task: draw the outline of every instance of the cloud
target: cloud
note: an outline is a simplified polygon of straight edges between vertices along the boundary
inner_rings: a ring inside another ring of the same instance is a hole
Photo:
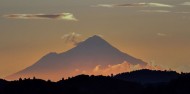
[[[113,65],[109,65],[105,68],[101,68],[101,65],[98,65],[94,68],[92,73],[98,75],[102,74],[105,75],[116,74],[124,72],[128,72],[136,70],[144,69],[157,70],[163,70],[163,68],[159,66],[150,64],[145,65],[147,66],[138,65],[140,64],[134,65],[133,65],[125,61],[126,62],[124,62],[120,64]]]
[[[179,5],[185,5],[190,6],[190,2],[184,2]]]
[[[152,13],[150,12],[162,13],[168,13],[172,11],[164,10],[140,10],[140,12],[148,12]]]
[[[190,12],[183,11],[181,12],[175,12],[173,13],[185,14],[189,14]]]
[[[73,14],[69,13],[58,13],[56,14],[11,14],[5,15],[3,16],[7,18],[20,19],[53,19],[64,20],[77,21],[77,20],[74,16]]]
[[[105,7],[110,8],[114,7],[114,5],[110,4],[99,4],[95,6],[92,7]]]
[[[175,69],[179,72],[190,72],[190,65],[182,65],[178,67]]]
[[[158,3],[128,3],[126,4],[99,4],[95,6],[98,7],[105,7],[109,8],[116,7],[166,7],[170,8],[175,6],[166,4]]]
[[[164,33],[157,33],[157,35],[163,37],[168,35]]]
[[[175,6],[166,4],[158,3],[147,3],[148,6],[153,7],[170,7],[170,8]]]
[[[130,72],[136,70],[144,69],[157,70],[166,70],[163,67],[156,65],[152,63],[147,63],[147,65],[138,65],[140,64],[135,65],[131,64],[126,61],[123,62],[123,63],[112,65],[108,65],[104,67],[103,67],[100,65],[98,65],[91,69],[87,70],[79,69],[81,68],[75,69],[70,72],[72,74],[69,76],[74,76],[80,74],[96,75],[103,75],[107,76],[111,74],[116,74],[126,72]]]
[[[82,35],[74,32],[72,33],[63,35],[61,38],[61,39],[65,40],[66,43],[71,43],[76,46],[77,45],[80,43],[80,39],[78,38]]]

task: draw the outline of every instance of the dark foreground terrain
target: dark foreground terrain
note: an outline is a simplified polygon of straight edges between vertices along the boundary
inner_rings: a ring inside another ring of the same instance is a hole
[[[31,79],[21,79],[14,81],[8,81],[1,79],[0,82],[0,94],[190,94],[190,74],[188,73],[182,73],[180,74],[174,71],[163,71],[141,70],[137,70],[139,71],[128,72],[119,74],[112,76],[99,76],[79,75],[65,80],[63,79],[57,82],[47,81],[35,78],[35,77]]]

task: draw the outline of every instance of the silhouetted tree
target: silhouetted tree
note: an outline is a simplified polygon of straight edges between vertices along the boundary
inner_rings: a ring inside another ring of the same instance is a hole
[[[111,73],[111,77],[114,77],[113,73],[112,75]]]
[[[22,78],[19,78],[19,81],[22,81]]]
[[[33,79],[34,80],[37,78],[34,76]]]

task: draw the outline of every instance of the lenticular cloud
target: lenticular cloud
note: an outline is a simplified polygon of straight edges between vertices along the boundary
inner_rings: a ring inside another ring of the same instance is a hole
[[[175,7],[173,5],[158,3],[126,3],[124,4],[98,4],[97,7],[105,7],[109,8],[116,7],[169,7],[167,8]]]
[[[42,13],[38,14],[11,14],[5,15],[3,16],[7,18],[20,19],[53,19],[64,20],[77,21],[77,20],[74,16],[73,14],[69,13],[64,13],[50,14],[45,14]]]

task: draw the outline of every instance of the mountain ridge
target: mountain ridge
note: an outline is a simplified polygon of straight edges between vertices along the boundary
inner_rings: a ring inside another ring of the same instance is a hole
[[[105,40],[100,37],[96,35],[92,36],[93,37],[88,38],[84,41],[80,42],[77,46],[67,51],[60,53],[53,52],[49,53],[41,58],[37,62],[21,71],[6,78],[15,78],[14,76],[16,76],[17,80],[19,77],[31,77],[36,76],[42,78],[51,79],[51,78],[56,76],[65,77],[65,75],[69,76],[76,75],[75,71],[79,70],[84,73],[93,70],[97,65],[101,65],[102,68],[106,67],[109,65],[114,65],[122,63],[126,61],[131,64],[135,65],[137,64],[142,65],[142,66],[147,64],[147,63],[139,59],[137,59],[127,54],[122,52],[118,49],[114,47]]]

